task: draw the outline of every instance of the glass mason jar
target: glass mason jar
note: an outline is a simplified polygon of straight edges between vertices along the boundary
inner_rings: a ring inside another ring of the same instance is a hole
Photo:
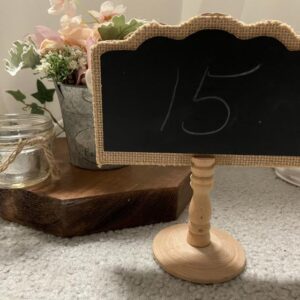
[[[52,120],[48,117],[43,115],[23,114],[13,114],[9,115],[0,115],[0,188],[23,188],[35,185],[47,179],[50,173],[50,167],[43,147],[46,145],[50,151],[52,147],[53,133],[54,128]],[[14,158],[11,155],[16,154]],[[23,143],[23,147],[19,144]]]

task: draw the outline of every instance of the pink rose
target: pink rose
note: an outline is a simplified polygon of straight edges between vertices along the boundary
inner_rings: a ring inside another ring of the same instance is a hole
[[[100,35],[97,27],[91,28],[82,22],[81,16],[70,17],[65,14],[61,19],[61,24],[62,28],[59,32],[66,43],[83,47],[87,50],[89,56],[90,48],[100,40]]]
[[[66,43],[72,46],[72,45],[76,45],[82,47],[86,49],[87,45],[87,41],[88,39],[92,34],[92,29],[88,27],[79,27],[75,28],[68,28],[61,30],[61,33],[63,38],[65,42]]]
[[[62,28],[59,32],[65,42],[66,43],[70,45],[76,45],[84,48],[87,49],[87,41],[93,34],[93,29],[89,28],[86,24],[82,23],[82,21],[81,16],[71,17],[70,17],[66,15],[61,18],[61,22]]]

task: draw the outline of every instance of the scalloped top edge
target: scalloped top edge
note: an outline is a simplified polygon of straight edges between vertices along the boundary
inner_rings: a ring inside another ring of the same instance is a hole
[[[261,36],[273,37],[281,42],[288,50],[293,51],[300,50],[300,36],[296,34],[292,27],[285,23],[275,20],[260,21],[255,23],[247,24],[243,22],[226,15],[218,14],[206,14],[194,17],[178,25],[167,25],[159,23],[155,21],[145,24],[138,29],[130,36],[124,40],[112,40],[100,41],[94,48],[105,45],[121,45],[128,44],[136,47],[148,39],[157,36],[179,39],[183,39],[192,34],[198,31],[208,29],[224,30],[241,39],[249,39]]]

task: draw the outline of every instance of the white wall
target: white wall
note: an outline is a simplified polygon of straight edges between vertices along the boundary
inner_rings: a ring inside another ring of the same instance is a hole
[[[293,27],[299,34],[300,32],[300,0],[264,0],[260,1],[258,0],[252,1],[254,0],[245,0],[245,5],[244,5],[241,18],[246,22],[254,22],[258,20],[266,19],[270,19],[279,20],[287,23]]]
[[[246,0],[195,0],[197,1],[189,0],[183,0],[182,9],[182,21],[186,20],[196,15],[197,15],[209,12],[216,13],[221,13],[230,15],[236,18],[240,18],[243,10],[244,4]],[[257,2],[256,0],[252,0],[253,2]],[[261,0],[262,2],[267,0]]]
[[[188,19],[193,16],[208,12],[217,12],[229,14],[246,22],[254,22],[263,19],[277,19],[287,22],[300,32],[300,0],[122,0],[115,0],[114,3],[124,3],[127,7],[127,17],[133,17],[144,18],[148,20],[155,19],[165,23],[175,24]],[[7,56],[7,51],[11,47],[11,43],[17,39],[21,39],[27,34],[32,32],[35,25],[42,24],[57,29],[59,18],[47,15],[47,11],[49,4],[49,0],[12,0],[8,1],[1,1],[0,20],[0,62]],[[4,92],[9,89],[20,89],[28,94],[34,91],[35,87],[35,80],[30,70],[23,71],[22,73],[12,78],[5,72],[3,64],[1,62],[0,71],[0,113],[9,113],[20,111],[20,105]],[[85,7],[91,9],[97,9],[103,1],[97,0],[81,0]],[[50,106],[56,116],[60,116],[57,102]]]

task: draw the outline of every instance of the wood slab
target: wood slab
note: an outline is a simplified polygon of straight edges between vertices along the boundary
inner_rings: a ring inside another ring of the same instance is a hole
[[[190,167],[129,166],[114,170],[96,171],[85,170],[74,167],[69,164],[67,145],[65,139],[57,139],[55,143],[55,152],[61,172],[61,180],[55,183],[49,181],[33,188],[12,190],[6,189],[0,189],[0,216],[6,220],[29,226],[58,236],[69,237],[104,231],[113,230],[175,220],[190,201],[192,193],[189,183]]]

